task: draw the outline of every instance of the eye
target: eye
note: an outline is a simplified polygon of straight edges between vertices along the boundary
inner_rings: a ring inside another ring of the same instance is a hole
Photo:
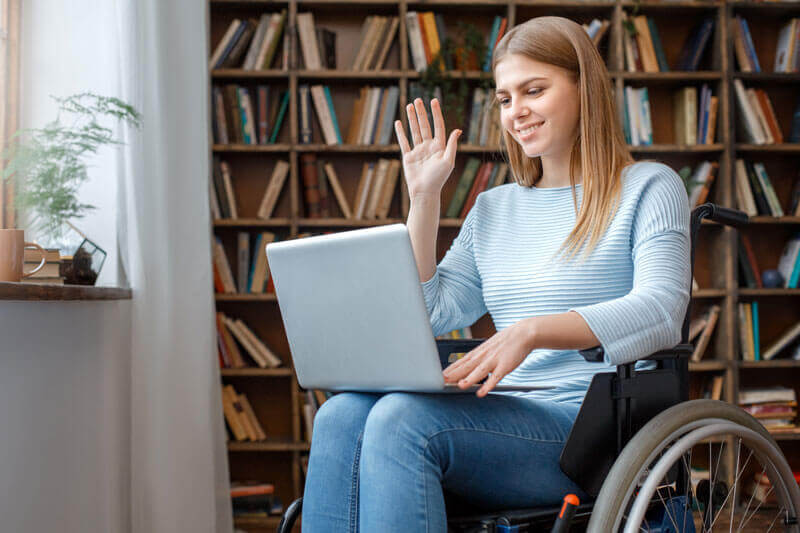
[[[541,89],[537,88],[533,88],[528,91],[528,94],[534,95],[539,93],[540,91],[541,93]],[[509,101],[509,98],[502,97],[504,98],[498,98],[498,103],[501,105],[505,105],[505,103]]]

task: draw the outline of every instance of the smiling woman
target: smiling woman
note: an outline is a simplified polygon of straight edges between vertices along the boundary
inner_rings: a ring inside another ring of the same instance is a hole
[[[479,194],[444,259],[437,265],[435,259],[442,187],[453,170],[460,129],[447,133],[438,100],[431,101],[433,129],[421,99],[407,105],[411,142],[398,121],[395,125],[411,202],[407,224],[434,336],[469,325],[488,311],[498,332],[444,371],[445,380],[467,387],[487,378],[476,395],[340,394],[325,402],[316,415],[303,504],[303,531],[446,531],[445,489],[476,505],[508,507],[555,504],[568,492],[585,496],[558,467],[558,457],[594,373],[677,344],[689,294],[689,203],[680,177],[665,164],[632,161],[617,120],[607,70],[590,38],[578,23],[559,17],[539,17],[511,29],[495,47],[492,66],[497,88],[497,103],[514,183],[496,186]],[[577,350],[602,344],[607,365],[584,362]],[[526,392],[492,391],[498,383],[521,386],[550,385],[552,389]],[[536,484],[518,473],[537,471]]]

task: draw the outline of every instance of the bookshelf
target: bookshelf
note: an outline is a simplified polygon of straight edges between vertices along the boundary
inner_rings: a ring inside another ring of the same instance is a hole
[[[246,19],[287,9],[286,27],[290,34],[287,68],[250,71],[236,68],[212,69],[209,73],[209,87],[237,84],[252,89],[264,83],[290,92],[289,106],[275,144],[255,145],[209,143],[209,155],[229,162],[239,213],[238,219],[214,219],[213,234],[222,240],[229,263],[236,265],[236,233],[272,231],[281,240],[306,232],[339,231],[404,221],[408,205],[407,191],[401,176],[386,219],[307,218],[304,211],[301,156],[310,152],[334,165],[347,198],[353,199],[363,162],[401,156],[393,133],[389,145],[326,145],[316,116],[311,120],[313,144],[300,144],[298,87],[303,84],[329,85],[343,137],[350,126],[353,105],[361,86],[399,86],[399,104],[395,115],[409,131],[403,105],[409,100],[410,84],[422,78],[413,68],[405,17],[407,11],[433,11],[443,15],[449,35],[455,31],[455,20],[469,21],[489,36],[493,16],[507,17],[509,29],[520,22],[539,15],[561,15],[586,24],[594,18],[607,19],[612,23],[598,47],[607,64],[616,93],[618,109],[623,107],[625,86],[648,87],[654,144],[631,146],[635,159],[657,159],[677,169],[709,160],[720,165],[708,200],[724,206],[737,207],[734,164],[737,158],[764,161],[781,202],[787,207],[800,160],[800,143],[751,144],[737,130],[734,79],[768,92],[784,136],[787,140],[800,86],[800,73],[771,73],[779,27],[791,17],[800,17],[800,3],[701,1],[546,1],[448,0],[402,1],[292,0],[209,0],[209,46],[212,53],[234,18]],[[761,344],[773,342],[786,327],[800,320],[800,289],[740,289],[736,232],[705,220],[700,231],[694,273],[701,289],[693,293],[693,317],[711,305],[720,305],[720,317],[703,359],[690,365],[693,395],[700,395],[714,376],[723,377],[722,399],[736,403],[739,388],[785,384],[800,394],[800,361],[781,359],[770,361],[742,361],[739,354],[738,303],[756,300],[761,304]],[[248,396],[269,437],[267,442],[229,443],[228,455],[232,480],[259,478],[272,483],[284,506],[303,493],[302,457],[310,449],[302,418],[303,394],[291,369],[291,359],[276,299],[268,294],[215,294],[217,309],[233,317],[242,318],[285,364],[277,369],[222,369],[220,378]],[[696,71],[631,72],[626,69],[623,18],[626,13],[651,16],[658,29],[667,62],[673,69],[693,26],[709,16],[716,24]],[[699,91],[705,83],[719,100],[715,137],[707,144],[675,144],[673,92],[688,85]],[[347,70],[358,50],[361,25],[368,15],[399,16],[399,28],[382,70],[361,72]],[[346,68],[319,70],[296,68],[301,51],[295,32],[297,13],[313,12],[315,25],[336,32],[336,62]],[[755,245],[760,268],[774,268],[786,239],[800,229],[799,216],[757,216],[745,231]],[[731,22],[738,15],[748,19],[763,72],[740,72],[735,58]],[[500,147],[460,144],[455,168],[442,193],[442,211],[444,215],[468,156],[487,161],[503,161]],[[270,220],[255,217],[260,199],[276,160],[286,160],[291,168]],[[437,243],[440,261],[461,227],[461,218],[442,218]],[[777,436],[794,469],[800,469],[800,432]],[[274,530],[278,517],[236,520],[236,526],[249,531]],[[471,327],[474,337],[489,337],[495,332],[488,314]],[[490,74],[476,71],[456,72],[472,89]],[[451,110],[445,109],[447,130],[467,125],[453,121]],[[725,457],[732,471],[733,455]],[[332,213],[340,213],[332,199]]]

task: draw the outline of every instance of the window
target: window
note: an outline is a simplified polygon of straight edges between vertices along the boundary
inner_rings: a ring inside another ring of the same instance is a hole
[[[5,147],[9,139],[18,128],[19,108],[19,30],[20,0],[0,0],[0,146]],[[0,182],[0,228],[15,228],[15,214],[11,205],[14,191],[11,186]]]

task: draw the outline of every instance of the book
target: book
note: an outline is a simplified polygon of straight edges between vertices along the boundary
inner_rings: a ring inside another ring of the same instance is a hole
[[[695,348],[691,356],[691,361],[697,362],[700,361],[708,346],[719,317],[720,309],[720,305],[712,305],[707,314],[706,324],[698,340],[695,345]]]
[[[791,388],[779,386],[771,386],[773,387],[753,388],[742,388],[739,392],[738,403],[741,405],[773,402],[796,402],[795,390]]]
[[[344,192],[334,168],[331,162],[325,162],[323,166],[329,184],[334,193],[337,202],[342,212],[343,218],[352,218],[352,213]]]
[[[766,347],[762,355],[763,360],[771,360],[783,350],[795,341],[800,338],[800,322],[798,322],[781,334],[781,336]]]
[[[257,217],[263,219],[269,219],[278,200],[284,184],[289,172],[289,162],[282,160],[278,160],[274,167],[263,196],[257,213]]]

